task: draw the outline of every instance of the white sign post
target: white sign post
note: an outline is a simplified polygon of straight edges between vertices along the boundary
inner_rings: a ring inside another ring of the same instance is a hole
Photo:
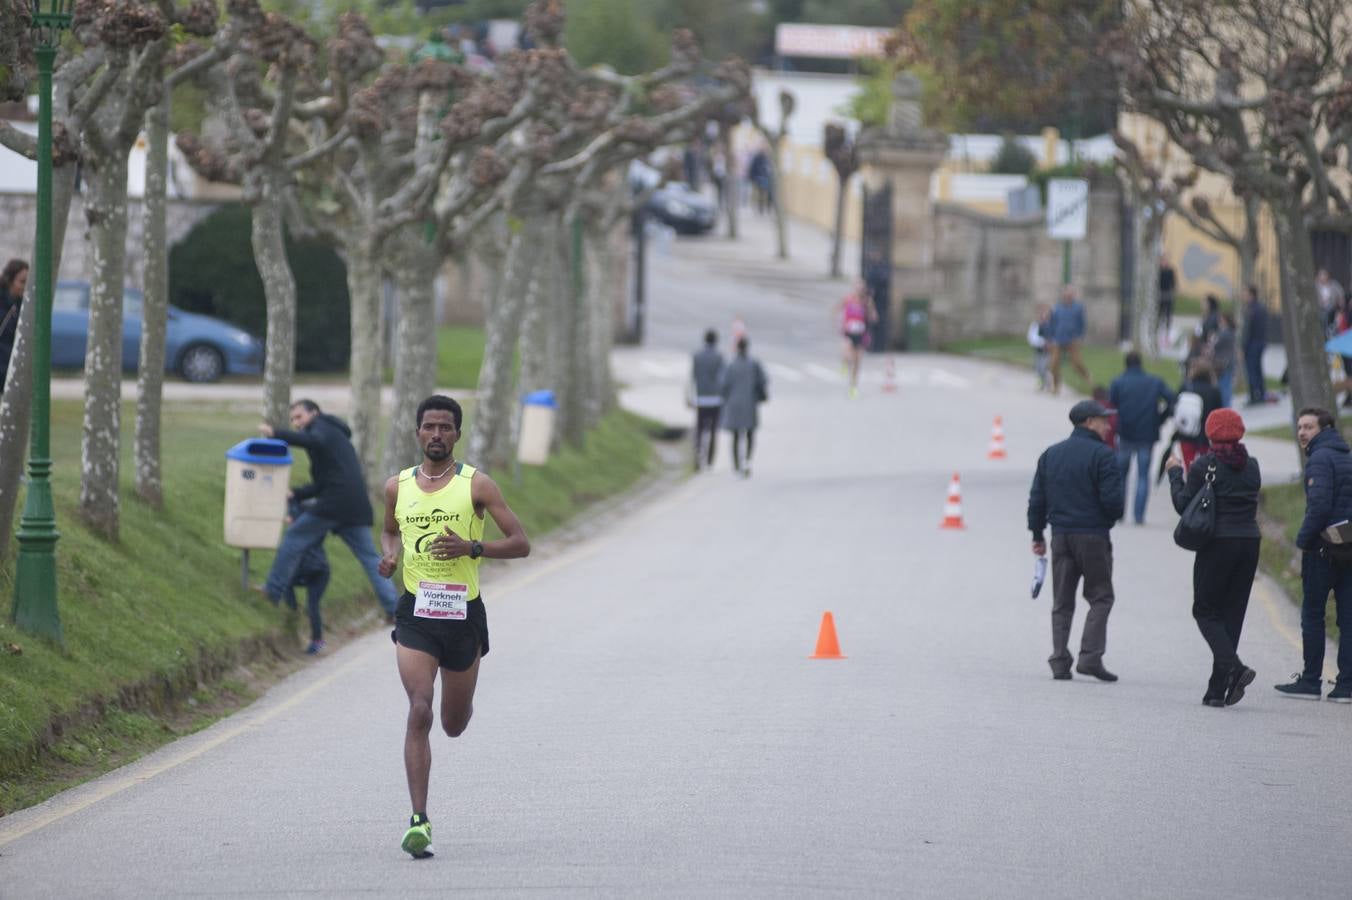
[[[1071,284],[1071,241],[1082,240],[1086,237],[1089,199],[1089,182],[1082,179],[1053,179],[1048,181],[1047,226],[1049,237],[1063,241],[1063,284]]]
[[[1048,182],[1047,226],[1049,237],[1060,240],[1082,240],[1086,237],[1089,199],[1089,182],[1082,179],[1053,179]]]

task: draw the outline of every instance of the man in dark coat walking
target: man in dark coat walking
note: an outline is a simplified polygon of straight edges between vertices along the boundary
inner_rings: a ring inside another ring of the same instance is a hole
[[[351,431],[341,419],[323,412],[312,400],[299,400],[290,406],[290,421],[294,430],[277,429],[266,423],[259,426],[260,433],[306,449],[310,458],[312,482],[293,490],[292,498],[298,501],[314,500],[286,531],[263,590],[274,602],[281,600],[294,580],[296,571],[307,551],[321,543],[330,531],[344,541],[365,570],[384,610],[393,615],[398,596],[391,580],[379,574],[380,554],[376,551],[371,534],[373,515],[360,464],[350,439]]]
[[[1048,448],[1039,459],[1028,503],[1028,525],[1032,533],[1034,555],[1046,555],[1045,527],[1050,523],[1052,530],[1053,607],[1052,612],[1053,653],[1048,661],[1056,680],[1070,680],[1072,660],[1076,671],[1111,683],[1118,677],[1104,668],[1102,659],[1106,646],[1106,624],[1113,604],[1111,528],[1123,515],[1124,498],[1116,459],[1103,440],[1109,426],[1110,411],[1094,400],[1085,400],[1074,405],[1069,413],[1074,429],[1069,438]],[[1090,608],[1085,620],[1078,660],[1074,660],[1068,649],[1079,583],[1083,577],[1085,598]]]
[[[1125,356],[1125,371],[1110,384],[1109,403],[1118,411],[1118,446],[1116,454],[1122,488],[1125,494],[1132,460],[1136,460],[1137,478],[1133,512],[1136,524],[1143,524],[1151,484],[1150,465],[1154,446],[1159,440],[1160,425],[1176,397],[1161,378],[1143,370],[1141,354],[1132,350]]]
[[[1352,519],[1352,453],[1337,429],[1331,412],[1321,408],[1302,408],[1297,418],[1297,438],[1307,457],[1304,475],[1307,509],[1295,542],[1302,551],[1302,616],[1303,670],[1291,683],[1275,686],[1278,691],[1293,698],[1320,700],[1326,640],[1325,617],[1329,592],[1334,592],[1339,630],[1338,677],[1326,700],[1352,703],[1352,563],[1332,558],[1331,544],[1322,536],[1329,527]]]
[[[1268,311],[1259,299],[1257,287],[1250,285],[1245,288],[1246,298],[1242,336],[1242,345],[1246,378],[1248,382],[1250,398],[1248,402],[1250,406],[1266,403],[1266,388],[1262,365],[1262,357],[1267,344]]]

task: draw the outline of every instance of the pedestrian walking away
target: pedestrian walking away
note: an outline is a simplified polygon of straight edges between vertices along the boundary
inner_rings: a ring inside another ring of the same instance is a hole
[[[1248,382],[1250,398],[1247,404],[1251,406],[1265,403],[1267,394],[1262,365],[1262,357],[1267,344],[1268,311],[1259,299],[1257,287],[1250,285],[1245,288],[1246,299],[1244,324],[1242,340],[1246,378]]]
[[[722,412],[723,427],[732,433],[732,451],[735,471],[744,478],[750,476],[755,434],[759,421],[758,406],[768,399],[768,380],[760,363],[749,355],[749,341],[745,336],[737,341],[737,354],[724,370],[720,392],[724,401]]]
[[[849,396],[855,399],[858,395],[858,384],[863,352],[868,342],[868,327],[877,321],[878,317],[872,296],[865,282],[861,279],[855,282],[854,289],[839,302],[837,309],[841,331],[846,343],[846,360],[849,377]]]
[[[714,465],[717,432],[723,400],[720,390],[725,364],[722,353],[717,349],[718,336],[716,330],[708,329],[704,336],[704,346],[693,354],[690,388],[690,402],[696,412],[694,440],[694,466],[697,472],[703,466],[710,468]]]
[[[1306,511],[1295,542],[1301,551],[1303,668],[1290,683],[1277,685],[1276,690],[1292,698],[1319,700],[1326,644],[1325,616],[1329,592],[1334,594],[1339,634],[1337,658],[1338,675],[1326,699],[1343,703],[1352,702],[1352,559],[1346,558],[1346,546],[1329,541],[1331,528],[1350,541],[1346,524],[1352,517],[1352,456],[1346,443],[1336,428],[1334,417],[1327,409],[1310,407],[1300,410],[1297,421],[1297,439],[1306,456],[1304,476]]]
[[[1175,293],[1177,281],[1176,273],[1167,256],[1161,255],[1159,262],[1158,281],[1158,323],[1161,327],[1160,346],[1164,346],[1171,342],[1170,336],[1173,318]]]
[[[1235,320],[1229,312],[1219,315],[1219,324],[1212,342],[1212,351],[1213,365],[1216,375],[1216,382],[1221,396],[1222,406],[1228,407],[1232,405],[1234,377],[1237,359]]]
[[[1180,515],[1208,482],[1214,495],[1215,530],[1211,539],[1194,555],[1192,615],[1212,654],[1212,669],[1202,701],[1207,706],[1219,707],[1237,704],[1257,674],[1241,662],[1237,651],[1259,558],[1261,534],[1256,518],[1262,479],[1258,464],[1240,441],[1246,431],[1241,416],[1231,409],[1216,409],[1209,414],[1204,427],[1209,446],[1187,469],[1182,456],[1171,456],[1168,463],[1172,503]]]
[[[1113,604],[1111,528],[1122,516],[1124,498],[1115,457],[1103,441],[1110,411],[1095,400],[1077,402],[1069,412],[1073,430],[1069,438],[1048,448],[1039,458],[1029,497],[1027,516],[1034,556],[1046,556],[1045,528],[1050,524],[1053,581],[1052,632],[1053,653],[1048,660],[1055,680],[1070,680],[1073,661],[1075,671],[1107,682],[1117,681],[1117,676],[1104,668],[1107,623]],[[1082,579],[1089,609],[1084,623],[1078,660],[1071,656],[1068,646],[1076,605],[1076,594]]]
[[[1158,376],[1144,371],[1140,352],[1132,351],[1126,354],[1124,372],[1111,383],[1109,390],[1110,404],[1118,412],[1118,447],[1116,453],[1121,485],[1125,496],[1132,460],[1136,463],[1136,488],[1133,509],[1134,522],[1143,525],[1151,483],[1150,464],[1154,446],[1159,440],[1160,426],[1175,401],[1174,394]]]
[[[1193,361],[1187,377],[1181,385],[1174,406],[1173,421],[1179,444],[1179,451],[1183,466],[1182,475],[1186,478],[1193,461],[1210,447],[1205,425],[1212,413],[1224,406],[1219,389],[1214,385],[1211,365],[1204,358]]]
[[[290,406],[291,430],[278,429],[267,423],[260,425],[259,433],[305,449],[310,459],[311,483],[295,489],[291,496],[300,501],[314,499],[313,505],[302,513],[285,533],[263,590],[273,602],[280,601],[293,583],[302,559],[310,548],[322,542],[327,534],[334,533],[346,544],[365,571],[382,607],[388,615],[394,615],[396,594],[388,579],[379,574],[380,556],[372,540],[373,510],[347,424],[337,417],[323,413],[313,401],[303,398]]]
[[[404,745],[404,761],[412,814],[400,848],[417,859],[432,855],[428,799],[431,763],[430,731],[434,720],[433,705],[437,675],[441,678],[440,722],[448,738],[463,735],[471,718],[481,658],[490,651],[487,619],[479,583],[479,561],[484,558],[505,559],[527,557],[531,548],[524,529],[493,480],[453,456],[461,431],[463,414],[458,402],[446,396],[434,395],[423,400],[416,412],[416,438],[424,456],[419,465],[390,477],[385,486],[385,515],[380,573],[389,579],[402,561],[401,587],[392,640],[395,644],[397,667],[409,704]],[[485,514],[491,516],[503,538],[484,542]]]
[[[1075,370],[1087,381],[1090,375],[1080,353],[1080,344],[1086,332],[1085,312],[1074,286],[1068,284],[1063,287],[1061,300],[1052,312],[1051,323],[1051,353],[1050,364],[1052,377],[1053,393],[1059,393],[1061,382],[1061,362],[1068,356]]]
[[[306,607],[311,633],[311,638],[306,650],[307,655],[319,654],[325,646],[320,605],[331,575],[331,568],[321,540],[318,544],[313,545],[302,555],[293,580],[284,593],[284,599],[288,608],[294,611],[298,609],[296,587],[306,588]],[[292,525],[314,501],[300,502],[293,498],[288,501],[287,525]]]

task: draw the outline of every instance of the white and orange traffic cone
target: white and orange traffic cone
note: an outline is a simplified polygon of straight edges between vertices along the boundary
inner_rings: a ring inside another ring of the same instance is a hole
[[[887,393],[892,393],[897,391],[895,364],[893,356],[889,353],[886,360],[885,371],[885,376],[882,390]]]
[[[991,441],[987,459],[994,460],[1006,459],[1007,455],[1005,445],[1005,437],[1001,416],[995,416],[994,423],[992,429]]]
[[[944,511],[944,517],[940,525],[941,529],[960,530],[965,529],[962,510],[960,478],[958,473],[954,473],[952,480],[949,487],[947,500]]]

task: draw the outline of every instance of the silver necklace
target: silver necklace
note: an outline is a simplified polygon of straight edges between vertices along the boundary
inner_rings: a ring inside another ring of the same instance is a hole
[[[420,472],[429,480],[438,480],[444,477],[454,469],[456,464],[455,464],[454,460],[443,472],[437,475],[430,475],[425,469],[425,462],[420,464]]]

